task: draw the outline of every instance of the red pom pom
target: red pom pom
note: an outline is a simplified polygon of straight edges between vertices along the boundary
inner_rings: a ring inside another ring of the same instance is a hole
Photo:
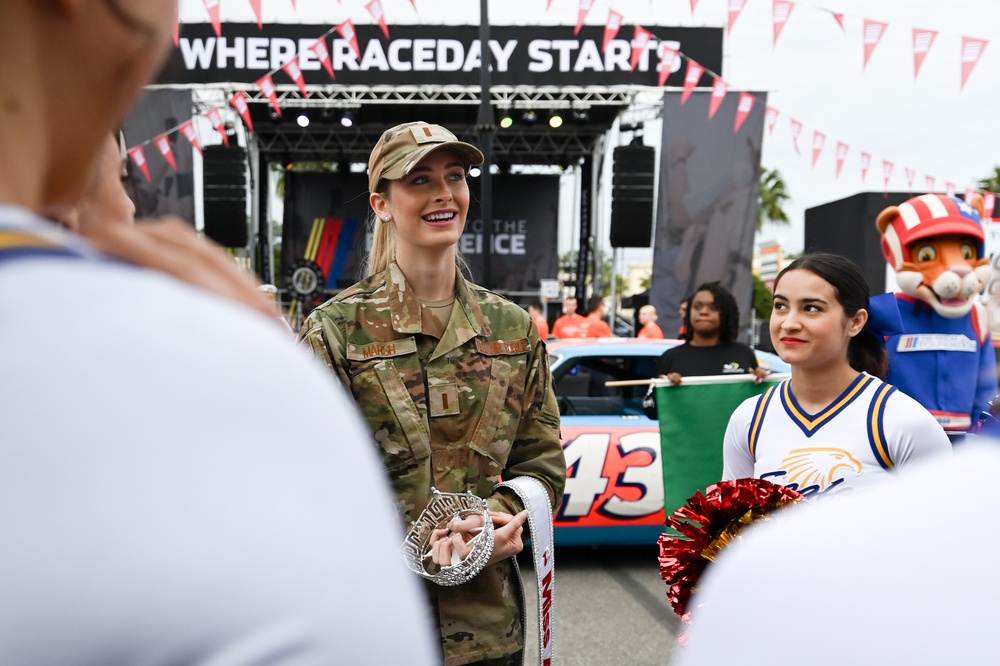
[[[668,583],[667,595],[675,612],[687,623],[690,616],[687,604],[708,563],[714,559],[718,552],[735,538],[738,532],[751,523],[764,518],[773,510],[804,498],[797,491],[764,480],[748,478],[729,481],[722,481],[707,488],[704,494],[696,492],[666,520],[666,525],[680,535],[663,534],[658,539],[661,577]]]

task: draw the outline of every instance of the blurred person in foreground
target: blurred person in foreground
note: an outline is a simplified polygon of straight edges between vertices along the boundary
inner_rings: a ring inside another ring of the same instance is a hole
[[[520,581],[513,557],[523,549],[522,527],[533,509],[532,525],[540,525],[560,505],[567,472],[559,434],[559,415],[545,347],[527,313],[516,304],[465,279],[456,247],[466,224],[469,207],[468,169],[483,162],[482,152],[439,125],[412,121],[384,131],[370,154],[369,183],[373,241],[366,264],[368,277],[313,310],[303,328],[303,341],[354,395],[377,442],[396,495],[401,521],[412,526],[435,498],[434,490],[452,494],[469,493],[485,501],[491,523],[452,519],[431,538],[417,570],[425,577],[446,665],[481,663],[492,666],[517,663],[524,639]],[[477,562],[465,581],[441,583],[436,567],[464,566]],[[539,493],[531,507],[506,484],[520,481],[526,476]],[[479,559],[472,549],[480,533],[493,536]],[[405,622],[420,619],[393,610]]]
[[[638,314],[638,320],[641,326],[636,336],[637,338],[654,339],[663,339],[664,337],[662,330],[656,323],[658,317],[655,306],[648,304],[640,307]]]
[[[350,404],[324,374],[288,346],[255,284],[180,221],[151,225],[97,224],[86,240],[41,217],[42,212],[67,210],[86,195],[100,154],[114,126],[167,52],[176,9],[175,0],[86,0],[59,2],[0,0],[0,52],[7,67],[0,83],[0,379],[0,521],[5,535],[0,561],[0,664],[93,664],[430,663],[431,646],[424,625],[396,626],[392,642],[366,620],[391,607],[420,612],[420,593],[393,552],[400,536],[378,468],[367,449],[370,438]],[[287,415],[303,408],[338,421],[338,444],[288,436]],[[345,535],[362,535],[370,549],[362,564],[343,546]],[[380,586],[369,586],[368,569],[378,572]],[[139,267],[146,263],[189,282]],[[267,396],[268,409],[247,409]]]
[[[938,666],[944,664],[994,664],[1000,661],[1000,649],[993,634],[1000,586],[995,563],[1000,539],[993,525],[1000,506],[995,488],[1000,455],[995,443],[970,440],[951,457],[920,465],[896,481],[830,502],[802,504],[778,511],[770,520],[748,527],[707,569],[692,600],[692,624],[688,644],[676,652],[675,666],[719,664],[770,665],[784,661],[776,655],[808,655],[807,663],[817,666],[905,664],[913,666]],[[796,597],[794,609],[768,601],[778,595]],[[771,608],[771,616],[760,622],[762,607]]]
[[[67,210],[55,212],[56,221],[71,230],[85,236],[92,232],[99,226],[107,224],[134,224],[135,207],[124,186],[124,179],[127,178],[126,157],[120,133],[114,133],[106,136],[93,167],[93,175],[87,191],[83,198]]]

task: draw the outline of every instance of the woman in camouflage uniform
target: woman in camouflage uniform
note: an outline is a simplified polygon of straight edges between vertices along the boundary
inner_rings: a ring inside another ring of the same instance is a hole
[[[522,549],[521,532],[525,517],[520,499],[508,489],[492,490],[500,477],[532,476],[546,487],[553,511],[561,501],[566,471],[559,435],[559,418],[545,348],[525,310],[502,297],[466,280],[458,267],[457,243],[463,231],[469,207],[468,167],[484,162],[481,151],[439,126],[416,121],[387,130],[373,149],[368,166],[374,237],[367,267],[368,277],[314,310],[305,323],[303,338],[349,388],[373,431],[396,494],[399,513],[410,525],[429,502],[432,487],[444,492],[471,492],[487,500],[495,528],[493,553],[486,567],[469,582],[455,587],[426,586],[440,629],[445,664],[512,663],[522,647],[522,620],[518,609],[519,581],[511,558]],[[453,548],[464,556],[471,533],[456,532],[434,545],[433,560],[448,565]]]

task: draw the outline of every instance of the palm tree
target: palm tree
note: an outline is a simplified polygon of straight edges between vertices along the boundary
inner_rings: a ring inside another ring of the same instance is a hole
[[[978,186],[982,191],[996,192],[1000,192],[1000,166],[996,166],[990,176],[979,181]]]
[[[761,229],[764,221],[781,224],[789,224],[789,219],[783,208],[786,201],[790,198],[784,181],[779,171],[762,168],[760,178],[759,201],[757,224],[757,230]]]

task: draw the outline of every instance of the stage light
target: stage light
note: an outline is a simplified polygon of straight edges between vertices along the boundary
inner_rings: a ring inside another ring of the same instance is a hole
[[[310,117],[304,113],[300,113],[296,118],[296,122],[300,128],[304,128],[308,127],[310,123]]]
[[[351,128],[354,124],[354,113],[348,109],[343,112],[340,118],[340,122],[341,126],[345,128]]]
[[[522,115],[522,120],[526,123],[534,123],[537,119],[537,115],[535,111],[530,109],[524,111]]]
[[[584,109],[579,109],[577,110],[573,110],[571,115],[573,122],[580,123],[584,123],[589,121],[589,112]]]
[[[508,114],[506,114],[499,120],[499,127],[503,129],[508,129],[513,125],[514,121],[512,117]]]
[[[471,177],[476,178],[480,176],[482,172],[479,166],[472,166],[469,171],[468,175]]]
[[[557,112],[555,112],[550,115],[548,122],[549,126],[554,129],[562,126],[563,122],[563,117]]]

